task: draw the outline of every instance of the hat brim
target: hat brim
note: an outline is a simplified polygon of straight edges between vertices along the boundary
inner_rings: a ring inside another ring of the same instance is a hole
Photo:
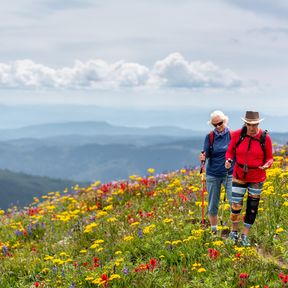
[[[253,120],[249,120],[244,118],[240,118],[246,123],[254,125],[252,124],[258,124],[264,120],[265,119]]]

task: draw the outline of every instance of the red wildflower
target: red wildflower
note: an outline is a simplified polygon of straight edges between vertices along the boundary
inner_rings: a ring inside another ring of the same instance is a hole
[[[212,248],[208,248],[208,256],[212,259],[216,259],[219,255],[219,251],[217,251],[217,250]]]
[[[37,212],[38,214],[41,209],[36,207],[31,207],[33,208],[29,208],[28,212],[27,212],[29,216],[32,216],[37,214]]]
[[[150,197],[154,195],[154,190],[152,190],[146,194],[148,195],[146,196]]]
[[[100,259],[96,257],[93,258],[94,267],[99,267],[100,266],[99,261]]]
[[[125,191],[126,187],[126,184],[124,183],[120,183],[120,186],[123,191]]]
[[[108,274],[102,274],[101,277],[101,282],[103,283],[104,287],[107,287],[108,285],[108,279],[109,279],[107,275]]]
[[[183,200],[181,201],[186,202],[190,199],[188,197],[181,193],[180,192],[179,197]]]
[[[151,217],[154,216],[154,212],[152,211],[150,212],[146,212],[145,216],[147,217]]]
[[[150,261],[150,266],[152,270],[157,266],[157,260],[155,258],[151,258]]]
[[[148,183],[148,179],[145,178],[140,181],[140,182],[146,186],[148,186],[149,182]]]
[[[138,211],[139,216],[142,218],[144,215],[143,216],[143,212],[140,208]]]
[[[288,282],[288,274],[286,275],[283,273],[279,273],[278,275],[281,280],[282,283],[287,284]]]
[[[247,279],[249,276],[249,274],[245,273],[240,273],[240,276],[239,274],[240,279]]]
[[[140,272],[145,270],[149,270],[149,265],[148,264],[141,264],[133,270],[136,272]],[[148,265],[148,267],[146,266]]]
[[[39,287],[40,285],[40,283],[39,282],[35,282],[34,286],[35,284],[35,287]]]
[[[236,253],[235,256],[237,258],[241,258],[241,254],[240,253]]]

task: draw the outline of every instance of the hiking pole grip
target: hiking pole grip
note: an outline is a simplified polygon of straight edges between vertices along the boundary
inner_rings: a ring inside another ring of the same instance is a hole
[[[201,164],[200,173],[201,175],[204,171],[205,163],[205,160],[201,160]],[[201,154],[204,154],[206,152],[203,150],[202,149]]]

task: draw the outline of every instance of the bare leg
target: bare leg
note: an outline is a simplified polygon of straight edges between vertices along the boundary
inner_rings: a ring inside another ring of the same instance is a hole
[[[210,223],[211,226],[216,226],[217,224],[217,215],[208,215],[208,216]]]

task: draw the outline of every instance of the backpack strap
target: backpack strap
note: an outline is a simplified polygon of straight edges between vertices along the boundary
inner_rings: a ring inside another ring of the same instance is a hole
[[[215,135],[213,129],[211,132],[210,130],[209,137],[209,154],[210,156],[213,150],[214,138]]]
[[[211,132],[210,130],[209,137],[209,153],[211,156],[212,150],[213,152],[213,147],[215,134],[213,130]],[[228,129],[229,135],[229,137],[230,141],[232,136],[231,135],[232,133],[230,129]]]
[[[242,128],[239,139],[238,140],[235,146],[235,149],[239,146],[242,141],[243,141],[247,134],[247,128],[245,124]]]
[[[266,151],[265,147],[266,137],[268,133],[268,130],[264,130],[261,135],[260,138],[260,144],[264,155],[263,159],[263,163],[267,162],[266,161]]]
[[[239,139],[236,144],[235,146],[235,150],[237,148],[244,139],[245,137],[249,137],[250,139],[250,141],[248,147],[248,151],[251,143],[251,140],[254,140],[259,142],[262,150],[263,152],[263,163],[267,162],[266,161],[266,154],[265,145],[266,137],[268,133],[268,130],[266,130],[262,131],[262,133],[259,139],[247,135],[247,127],[244,125],[242,128],[241,133]],[[251,169],[253,169],[253,167],[248,167]],[[239,163],[238,164],[239,166]]]

